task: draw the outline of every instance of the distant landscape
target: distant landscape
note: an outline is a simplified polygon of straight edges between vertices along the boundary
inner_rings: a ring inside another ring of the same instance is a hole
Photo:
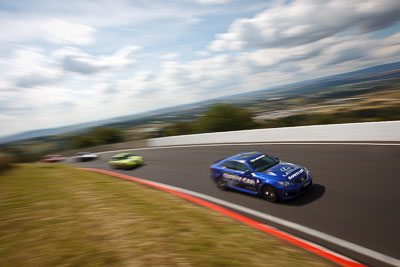
[[[400,62],[396,62],[334,76],[253,92],[159,110],[147,113],[58,128],[33,131],[19,134],[0,139],[0,148],[4,151],[17,154],[22,161],[32,161],[45,154],[65,151],[69,149],[77,149],[110,143],[138,140],[157,137],[207,132],[305,125],[400,120]]]

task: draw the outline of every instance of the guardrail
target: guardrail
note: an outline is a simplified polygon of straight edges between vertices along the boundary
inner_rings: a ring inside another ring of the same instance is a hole
[[[305,126],[261,129],[199,134],[176,136],[148,139],[149,146],[165,146],[180,145],[201,144],[224,143],[237,143],[260,142],[281,142],[292,141],[296,142],[313,141],[367,141],[400,141],[400,121],[390,121],[386,122],[377,122],[355,123]]]

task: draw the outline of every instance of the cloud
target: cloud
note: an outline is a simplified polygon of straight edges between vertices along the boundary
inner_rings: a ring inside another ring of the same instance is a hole
[[[0,42],[17,42],[26,41],[38,38],[44,35],[42,31],[39,26],[42,21],[37,18],[26,18],[26,17],[14,14],[8,14],[0,11],[0,25],[2,25],[0,28]]]
[[[6,77],[3,79],[8,79],[14,82],[15,86],[20,87],[24,87],[28,88],[36,86],[50,83],[60,77],[61,71],[57,67],[55,62],[50,58],[44,55],[41,50],[31,47],[24,47],[13,51],[10,57],[6,63],[7,65],[7,70],[2,74]]]
[[[373,58],[383,58],[381,59],[393,58],[391,61],[395,60],[394,58],[396,55],[400,55],[400,33],[397,33],[378,41],[378,45],[371,51],[369,56]]]
[[[261,49],[250,52],[243,52],[239,54],[242,64],[250,68],[250,72],[257,72],[279,67],[281,64],[289,62],[295,62],[311,58],[321,53],[323,49],[327,46],[326,42],[322,42],[317,44],[309,45],[304,45],[295,47],[287,48],[273,48]]]
[[[166,87],[162,83],[162,78],[159,77],[150,72],[146,71],[137,72],[133,77],[128,79],[122,80],[117,81],[115,87],[114,85],[114,90],[119,92],[123,97],[129,97],[130,99],[135,98],[144,98],[152,96],[153,100],[160,91]]]
[[[94,34],[95,30],[91,27],[85,25],[72,23],[70,22],[58,19],[52,19],[42,24],[42,27],[47,34],[48,40],[58,43],[68,43],[82,45],[88,45],[94,42]]]
[[[231,2],[233,0],[195,0],[195,2],[202,4],[223,4]]]
[[[227,33],[217,34],[216,39],[209,44],[209,49],[218,51],[229,50],[258,49],[273,47],[292,47],[317,41],[343,32],[347,30],[351,32],[353,31],[359,34],[366,33],[385,28],[400,20],[400,6],[397,0],[384,0],[380,1],[368,0],[356,0],[352,1],[342,0],[327,1],[319,0],[307,1],[309,0],[296,0],[291,2],[281,2],[273,7],[262,12],[251,18],[244,18],[235,20],[230,26]]]
[[[170,52],[172,53],[169,53],[163,56],[164,59],[170,60],[175,59],[179,57],[179,54],[174,52]]]
[[[67,56],[62,60],[62,65],[63,69],[69,71],[84,74],[90,74],[98,72],[107,68],[107,67],[101,65],[97,62],[86,57]]]
[[[125,46],[114,53],[110,55],[93,56],[82,51],[76,48],[67,48],[59,50],[54,53],[55,57],[58,57],[61,62],[62,69],[72,72],[83,74],[91,74],[101,72],[101,71],[122,69],[133,65],[136,61],[136,54],[141,48],[137,46]]]
[[[196,17],[190,17],[192,18],[188,18],[187,21],[189,24],[197,24],[202,21],[203,21],[203,19]]]
[[[23,76],[21,77],[17,80],[15,85],[18,87],[24,87],[28,88],[46,84],[51,82],[51,80],[50,78],[39,74],[31,74],[29,75]]]
[[[11,112],[22,111],[28,111],[33,113],[44,108],[50,108],[58,105],[61,109],[66,107],[65,103],[88,102],[99,100],[98,94],[114,95],[120,93],[112,86],[120,72],[123,72],[130,68],[136,61],[137,53],[141,47],[133,46],[125,46],[110,54],[93,56],[77,48],[69,47],[57,50],[52,53],[47,53],[43,50],[32,47],[22,47],[11,50],[7,58],[0,60],[0,98],[4,98],[15,104],[6,106]],[[99,91],[97,85],[103,83],[109,86]],[[78,73],[83,75],[76,75]]]
[[[159,73],[142,72],[138,73],[132,78],[127,80],[123,80],[118,83],[119,91],[131,91],[131,96],[138,97],[148,96],[150,92],[153,98],[159,98],[168,99],[169,103],[177,104],[181,104],[187,101],[201,100],[213,97],[234,93],[239,87],[238,79],[242,77],[238,63],[232,55],[219,55],[205,59],[197,60],[186,62],[173,61],[169,60],[164,62]]]
[[[349,46],[351,47],[339,48],[340,50],[335,52],[335,57],[331,60],[326,62],[325,65],[328,66],[355,60],[361,60],[369,57],[366,57],[366,52],[367,50],[360,49],[360,46]]]
[[[47,41],[56,44],[88,45],[93,43],[95,38],[94,37],[96,31],[93,27],[79,23],[73,23],[67,20],[54,18],[50,19],[46,16],[42,16],[29,14],[20,14],[8,13],[0,11],[0,23],[2,26],[0,29],[0,42],[22,42],[35,41]],[[73,20],[78,20],[75,18],[70,18]],[[51,17],[53,14],[49,14]]]
[[[209,51],[205,50],[198,50],[200,51],[196,51],[195,54],[201,57],[207,57],[211,56],[211,53]]]
[[[314,42],[287,48],[267,48],[243,52],[219,54],[205,58],[189,61],[181,61],[169,58],[162,64],[159,72],[140,72],[128,79],[120,80],[113,85],[112,93],[119,94],[120,99],[145,99],[150,95],[152,99],[156,99],[160,102],[171,104],[180,104],[192,101],[196,101],[250,91],[270,88],[274,86],[330,75],[352,70],[369,66],[390,61],[399,60],[400,43],[398,34],[379,40],[373,38],[368,34],[354,36],[334,36]],[[386,59],[380,57],[385,54]]]
[[[51,127],[131,114],[182,104],[256,90],[272,88],[276,86],[400,60],[400,33],[388,35],[399,29],[387,27],[399,20],[399,5],[393,0],[371,1],[320,0],[234,1],[228,5],[219,5],[229,1],[179,1],[166,5],[164,1],[139,1],[133,5],[131,1],[117,0],[112,2],[104,0],[92,1],[47,2],[39,0],[38,4],[45,3],[34,8],[14,0],[9,10],[0,12],[0,55],[0,94],[1,124],[5,125],[12,120],[15,131],[41,127]],[[216,30],[227,33],[219,35],[211,42]],[[141,44],[143,48],[130,44]],[[378,33],[371,32],[386,28]]]
[[[216,97],[249,91],[265,89],[275,86],[344,72],[388,62],[400,60],[400,39],[398,33],[380,40],[374,38],[369,34],[354,36],[335,36],[322,39],[318,41],[297,46],[284,48],[275,47],[235,53],[219,54],[203,59],[186,62],[170,61],[165,62],[158,77],[159,83],[163,89],[163,93],[184,96],[188,99],[195,97],[202,99]]]

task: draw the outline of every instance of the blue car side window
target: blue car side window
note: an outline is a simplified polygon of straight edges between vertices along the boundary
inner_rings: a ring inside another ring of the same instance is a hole
[[[244,164],[240,162],[235,162],[235,169],[239,171],[245,172],[246,171],[250,169]]]
[[[228,161],[224,163],[223,162],[222,166],[229,169],[235,170],[235,162],[231,161]]]

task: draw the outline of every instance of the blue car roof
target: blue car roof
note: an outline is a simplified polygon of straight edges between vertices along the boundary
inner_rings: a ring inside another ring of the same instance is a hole
[[[245,152],[237,154],[227,158],[227,160],[243,160],[247,161],[253,158],[255,158],[261,155],[265,155],[263,153],[255,151],[251,152]]]

